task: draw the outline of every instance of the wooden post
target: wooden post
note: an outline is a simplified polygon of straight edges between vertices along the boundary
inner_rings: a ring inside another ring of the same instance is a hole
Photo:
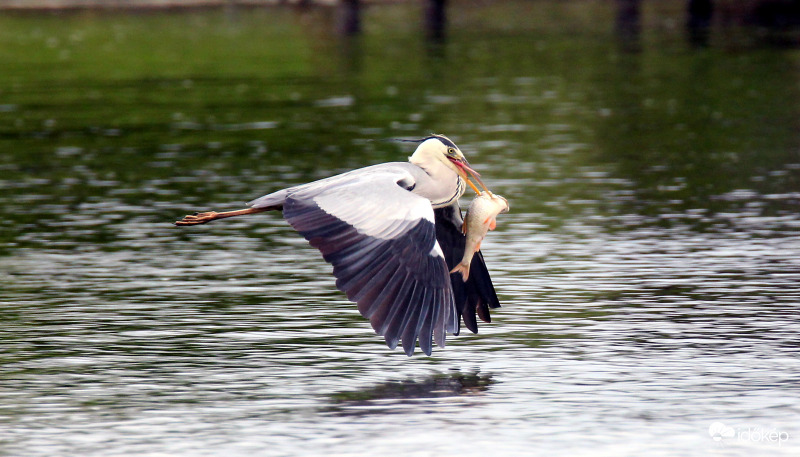
[[[429,39],[438,41],[444,39],[446,26],[446,0],[425,0],[424,15],[425,34]]]
[[[617,12],[615,28],[617,36],[624,50],[638,51],[641,26],[640,22],[640,0],[616,0],[618,10]]]
[[[340,0],[338,7],[338,28],[341,35],[348,36],[354,36],[360,34],[361,30],[361,22],[360,18],[361,12],[361,0]]]
[[[713,14],[713,4],[712,0],[688,0],[687,11],[687,29],[690,43],[694,46],[702,47],[708,45],[709,37],[709,31]]]

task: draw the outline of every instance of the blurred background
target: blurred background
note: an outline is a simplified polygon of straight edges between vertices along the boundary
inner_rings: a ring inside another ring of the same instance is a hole
[[[336,1],[0,0],[0,455],[19,456],[252,456],[433,454],[587,456],[795,456],[800,452],[800,335],[800,2],[788,0],[688,0]],[[275,213],[180,229],[170,223],[193,211],[239,209],[243,203],[273,190],[379,162],[405,160],[414,146],[373,140],[420,137],[444,133],[458,144],[492,190],[509,198],[511,208],[482,246],[502,304],[478,335],[462,333],[428,358],[390,350],[334,285],[328,264]]]

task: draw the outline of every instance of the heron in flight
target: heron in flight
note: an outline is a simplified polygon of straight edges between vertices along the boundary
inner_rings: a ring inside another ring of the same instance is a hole
[[[486,189],[458,147],[444,135],[433,135],[421,140],[408,162],[394,162],[369,166],[317,181],[280,190],[248,202],[249,208],[237,211],[196,213],[176,222],[178,226],[203,224],[213,220],[274,210],[282,211],[284,218],[332,264],[337,288],[344,292],[393,350],[400,342],[407,356],[413,354],[418,338],[420,349],[427,355],[431,355],[433,342],[444,348],[446,332],[459,335],[461,318],[470,331],[478,333],[476,314],[485,322],[491,322],[489,309],[500,305],[480,250],[472,259],[469,278],[465,283],[460,273],[448,273],[462,259],[466,240],[461,230],[463,221],[458,201],[468,185],[477,193],[481,193],[469,177]]]

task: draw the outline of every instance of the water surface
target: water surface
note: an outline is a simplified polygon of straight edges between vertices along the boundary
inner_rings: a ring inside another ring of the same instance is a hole
[[[512,7],[471,7],[454,13],[447,42],[426,45],[416,27],[416,9],[404,5],[369,9],[362,39],[346,43],[329,34],[332,19],[325,11],[253,10],[232,16],[214,12],[134,16],[9,17],[0,19],[0,241],[0,454],[41,456],[240,455],[404,455],[693,456],[790,456],[800,452],[799,399],[800,164],[798,122],[800,57],[796,50],[714,38],[706,49],[691,49],[676,27],[646,26],[639,52],[627,53],[610,32],[614,13],[595,2],[590,10],[540,2]],[[244,202],[278,188],[409,155],[409,146],[375,139],[424,136],[432,131],[452,136],[495,192],[508,197],[512,208],[482,247],[503,305],[477,335],[462,334],[428,357],[389,350],[334,285],[329,266],[276,214],[221,221],[203,227],[175,228],[170,223],[191,211],[239,209]],[[715,422],[724,424],[721,441],[708,434]]]

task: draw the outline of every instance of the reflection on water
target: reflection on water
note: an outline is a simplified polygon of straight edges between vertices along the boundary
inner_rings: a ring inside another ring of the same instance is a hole
[[[482,375],[478,372],[464,373],[455,370],[450,373],[433,375],[420,380],[391,381],[356,391],[345,391],[333,394],[331,397],[334,405],[328,411],[341,415],[394,414],[402,412],[406,407],[423,407],[437,404],[439,398],[451,401],[451,397],[468,396],[478,395],[486,391],[493,382],[491,375]]]
[[[453,16],[447,40],[432,54],[414,27],[417,10],[401,5],[369,9],[364,34],[344,55],[326,31],[324,12],[248,11],[233,21],[211,11],[184,15],[32,17],[0,18],[0,214],[0,455],[316,455],[322,448],[332,455],[429,454],[442,450],[465,455],[527,455],[533,447],[544,455],[796,455],[800,444],[798,370],[800,252],[797,50],[731,46],[714,34],[707,49],[690,50],[681,31],[643,21],[639,53],[621,53],[613,36],[614,10],[597,1],[588,9],[549,2],[466,7]],[[405,145],[372,140],[448,133],[496,191],[510,199],[513,208],[483,245],[503,306],[479,335],[461,334],[428,359],[389,350],[334,285],[327,264],[275,213],[177,230],[170,222],[190,211],[234,208],[274,189],[410,154]],[[781,444],[739,433],[756,428],[789,434]],[[716,421],[738,432],[719,443],[707,431]]]

